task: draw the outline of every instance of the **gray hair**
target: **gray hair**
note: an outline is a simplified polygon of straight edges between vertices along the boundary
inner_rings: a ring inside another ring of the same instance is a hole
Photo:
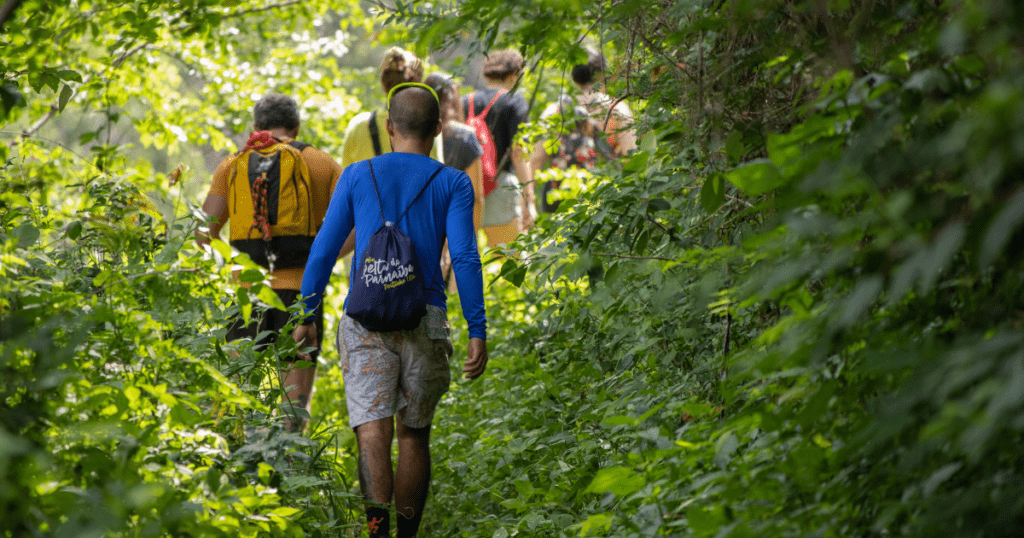
[[[267,130],[275,128],[293,129],[298,126],[300,120],[298,106],[295,100],[288,96],[280,94],[267,94],[261,98],[254,108],[254,125],[257,130]]]

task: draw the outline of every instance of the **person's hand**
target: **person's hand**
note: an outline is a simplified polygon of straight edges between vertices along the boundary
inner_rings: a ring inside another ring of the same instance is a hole
[[[530,229],[535,223],[537,215],[535,204],[531,201],[525,203],[524,212],[522,219],[523,227],[523,231]]]
[[[299,346],[300,350],[307,347],[318,348],[318,337],[316,325],[312,323],[297,326],[292,335],[294,340]],[[311,354],[299,352],[298,357],[303,360],[312,361]]]
[[[485,340],[481,338],[470,338],[468,349],[468,357],[464,365],[463,372],[465,378],[470,379],[475,379],[484,373],[488,359],[488,355]]]

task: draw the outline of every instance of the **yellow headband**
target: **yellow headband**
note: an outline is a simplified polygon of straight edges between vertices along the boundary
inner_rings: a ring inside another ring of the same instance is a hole
[[[400,89],[411,87],[419,87],[428,90],[438,103],[439,105],[439,99],[434,89],[427,85],[420,83],[408,82],[406,83],[402,83],[395,86],[389,91],[387,98],[387,109],[390,110],[390,105],[393,95]]]

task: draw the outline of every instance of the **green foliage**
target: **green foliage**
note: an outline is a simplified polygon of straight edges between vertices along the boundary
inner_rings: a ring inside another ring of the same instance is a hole
[[[277,357],[292,353],[296,345],[286,338],[266,350],[255,350],[250,341],[223,345],[223,326],[236,309],[225,304],[226,291],[235,289],[231,262],[252,265],[248,260],[202,258],[182,247],[190,231],[179,222],[165,222],[148,208],[140,189],[122,180],[99,177],[84,184],[66,186],[62,193],[77,192],[81,205],[66,216],[52,207],[28,205],[21,195],[4,192],[0,211],[3,284],[0,293],[0,351],[4,387],[0,426],[3,450],[0,454],[0,527],[6,535],[42,534],[56,536],[106,535],[301,536],[314,529],[335,533],[348,524],[352,498],[339,475],[339,463],[323,451],[334,441],[331,432],[319,427],[307,438],[285,432],[272,413],[283,392],[277,380]],[[251,304],[263,299],[266,285],[236,291]]]
[[[1024,436],[1024,250],[1024,150],[1024,47],[1020,7],[1010,1],[810,2],[575,2],[545,1],[400,3],[386,13],[390,36],[415,37],[421,53],[453,41],[471,41],[470,52],[515,45],[532,57],[525,88],[548,103],[590,39],[613,59],[606,87],[638,111],[642,151],[589,175],[563,172],[562,204],[487,268],[490,365],[483,379],[454,382],[435,419],[433,487],[422,536],[1012,536],[1024,522],[1024,468],[1017,453]],[[22,53],[3,58],[2,115],[27,127],[52,109],[102,111],[103,127],[81,135],[92,159],[24,141],[4,167],[0,203],[0,370],[5,386],[0,418],[0,529],[50,535],[353,535],[359,509],[340,373],[321,368],[309,438],[285,434],[271,414],[280,399],[275,357],[290,350],[287,339],[267,350],[222,343],[224,320],[269,298],[265,288],[233,286],[231,250],[220,244],[204,256],[185,247],[192,224],[152,163],[128,160],[124,146],[101,140],[124,113],[148,145],[170,148],[189,143],[223,144],[244,126],[253,85],[240,66],[281,58],[273,87],[344,100],[335,65],[281,44],[260,48],[280,18],[297,27],[327,11],[327,6],[244,14],[251,26],[225,24],[256,4],[206,1],[170,14],[161,4],[97,8],[92,18],[25,0],[52,24],[10,20],[3,39]],[[67,65],[45,63],[38,40],[9,36],[66,25],[64,58],[99,58]],[[331,148],[346,112],[316,116],[307,102],[312,130]],[[456,375],[467,337],[456,300],[451,302]],[[122,34],[94,30],[126,16],[137,22]],[[178,99],[191,77],[204,79],[199,96]],[[160,212],[145,209],[143,192],[156,193]],[[210,117],[211,129],[183,129]],[[243,279],[262,280],[250,267]]]
[[[235,150],[230,138],[250,129],[253,100],[266,91],[292,92],[303,106],[303,138],[328,150],[339,148],[342,124],[361,107],[343,88],[344,73],[336,61],[347,45],[347,35],[328,28],[339,12],[357,7],[349,2],[311,4],[215,1],[170,4],[151,2],[40,2],[25,0],[4,24],[0,60],[0,122],[10,139],[0,149],[0,314],[0,536],[328,536],[351,532],[359,508],[334,426],[314,420],[305,437],[286,432],[278,417],[294,411],[282,408],[278,358],[295,352],[289,338],[258,351],[247,341],[224,344],[224,327],[234,315],[248,316],[261,305],[279,303],[260,270],[222,244],[203,255],[192,246],[194,195],[209,182],[198,147]],[[250,288],[239,287],[230,271],[237,264]],[[349,25],[369,20],[357,9]]]
[[[634,5],[627,3],[584,9],[580,19],[600,20],[610,38],[646,44],[631,51],[639,73],[611,91],[634,87],[647,100],[646,121],[658,130],[657,150],[635,154],[620,171],[612,169],[507,251],[527,253],[525,261],[505,261],[500,273],[515,287],[491,284],[492,366],[480,384],[460,386],[437,427],[436,505],[443,511],[428,522],[432,534],[472,536],[671,536],[1013,535],[1024,519],[1019,487],[1023,471],[1015,447],[1022,441],[1022,258],[1024,200],[1018,134],[1024,102],[1019,8],[1011,3],[840,3],[786,2]],[[457,21],[487,19],[491,11],[465,3]]]

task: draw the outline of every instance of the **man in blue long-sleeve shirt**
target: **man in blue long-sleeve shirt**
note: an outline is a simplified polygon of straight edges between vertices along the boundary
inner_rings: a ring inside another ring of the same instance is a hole
[[[413,241],[427,281],[429,297],[426,315],[413,331],[371,332],[347,315],[342,318],[337,339],[343,355],[342,365],[350,422],[356,433],[359,450],[359,479],[362,492],[368,502],[367,517],[371,538],[389,536],[389,506],[393,495],[398,517],[398,538],[416,536],[430,481],[429,432],[435,408],[450,383],[448,359],[452,351],[446,314],[446,294],[438,262],[446,236],[470,338],[464,376],[473,380],[484,372],[487,363],[486,328],[481,268],[473,224],[474,191],[468,175],[451,167],[444,168],[414,203],[414,198],[441,164],[428,156],[440,128],[438,101],[432,90],[422,85],[402,85],[389,94],[389,115],[386,126],[394,151],[371,159],[381,200],[379,205],[367,160],[346,167],[335,189],[322,227],[315,240],[304,272],[301,293],[310,312],[320,303],[339,251],[354,226],[356,233],[355,253],[363,253],[371,234],[382,225],[382,213],[393,221],[409,206],[410,210],[397,225]],[[295,341],[316,347],[317,336],[314,324],[300,325],[293,334]],[[397,473],[392,473],[391,446],[396,414],[399,449]],[[354,263],[350,286],[358,286]]]

